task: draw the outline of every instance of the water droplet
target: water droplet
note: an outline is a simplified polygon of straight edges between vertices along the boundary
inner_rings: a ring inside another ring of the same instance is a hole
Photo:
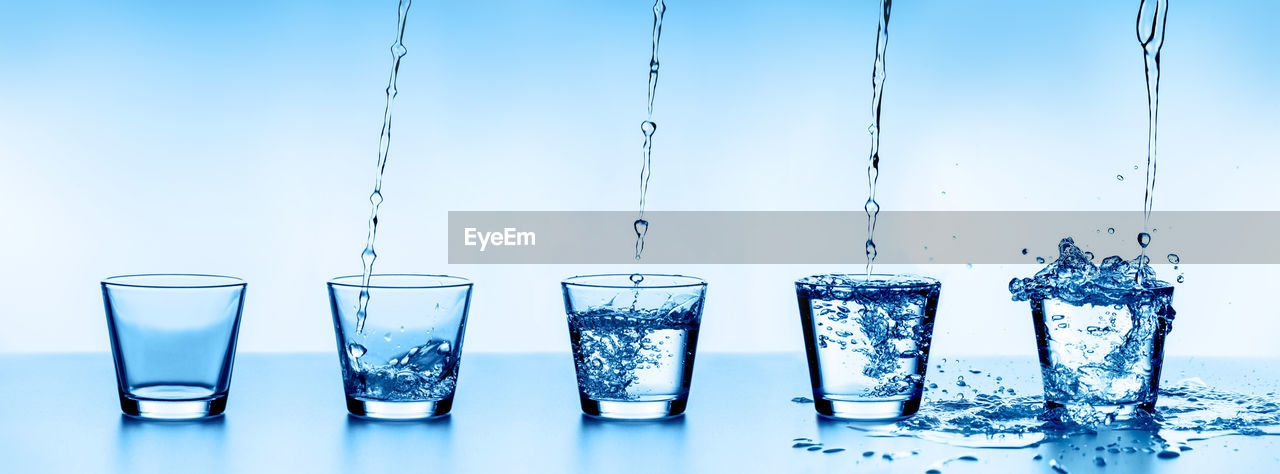
[[[653,134],[656,130],[656,123],[652,121],[647,120],[642,122],[642,131],[645,135],[649,135]]]
[[[348,352],[351,358],[359,358],[363,356],[366,352],[366,348],[358,343],[350,343],[348,346]]]
[[[1167,448],[1157,453],[1157,457],[1164,459],[1169,459],[1176,458],[1180,456],[1180,451],[1173,449],[1169,449]]]
[[[1167,256],[1169,262],[1176,265],[1180,263],[1180,258],[1177,254],[1171,253]]]
[[[1099,456],[1094,458],[1094,464],[1097,466],[1101,467],[1105,467],[1107,464],[1104,458],[1103,458]]]
[[[1042,257],[1036,257],[1036,262],[1040,264],[1043,264],[1047,261]]]
[[[864,451],[862,454],[863,457],[870,457],[875,455],[875,452],[873,451]]]
[[[1049,467],[1054,471],[1059,474],[1069,474],[1069,471],[1063,466],[1055,459],[1051,459],[1049,462]]]
[[[403,325],[401,325],[399,329],[399,331],[403,333],[405,330],[405,326]]]
[[[1141,247],[1145,248],[1149,245],[1151,238],[1150,233],[1142,232],[1138,234],[1137,240]]]
[[[1124,179],[1125,179],[1123,175],[1119,175],[1119,173],[1116,177],[1118,181],[1124,181]]]
[[[388,342],[389,342],[392,340],[392,336],[390,332],[386,332],[388,333],[385,333],[383,339]]]
[[[1025,248],[1021,250],[1022,255],[1028,255],[1029,251],[1027,248]]]
[[[1183,283],[1184,281],[1184,276],[1182,275],[1178,275],[1176,279],[1177,282],[1179,283]]]
[[[1113,234],[1115,233],[1115,229],[1113,228],[1108,228],[1107,230],[1108,234]]]

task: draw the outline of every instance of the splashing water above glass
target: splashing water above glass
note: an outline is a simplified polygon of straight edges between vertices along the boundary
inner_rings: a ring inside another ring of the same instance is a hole
[[[384,118],[380,132],[375,185],[370,197],[371,211],[365,248],[361,255],[363,267],[362,280],[362,289],[359,296],[359,306],[356,319],[356,333],[363,333],[364,323],[367,316],[370,283],[377,254],[374,247],[378,222],[378,212],[383,199],[381,190],[390,147],[393,103],[398,93],[397,84],[398,71],[402,59],[407,53],[403,40],[408,12],[413,0],[400,0],[398,6],[396,39],[390,49],[393,57],[391,72],[386,91],[386,102],[384,110]]]
[[[864,207],[868,220],[865,250],[867,259],[866,274],[871,275],[877,251],[874,241],[874,232],[880,206],[875,199],[879,170],[879,147],[881,124],[881,107],[884,83],[886,78],[885,59],[888,37],[888,27],[892,0],[881,0],[881,13],[878,23],[876,41],[876,54],[873,66],[872,83],[873,88],[872,107],[872,123],[868,129],[871,136],[871,150],[869,156],[867,172],[869,195]]]
[[[644,218],[648,184],[650,178],[652,141],[657,125],[653,120],[653,108],[659,72],[659,62],[658,58],[662,21],[665,11],[665,3],[661,0],[656,0],[652,9],[654,17],[651,41],[651,56],[648,80],[647,109],[647,116],[640,126],[644,135],[639,208],[637,220],[632,224],[636,235],[635,254],[635,259],[640,260],[642,256],[645,238],[649,224]]]

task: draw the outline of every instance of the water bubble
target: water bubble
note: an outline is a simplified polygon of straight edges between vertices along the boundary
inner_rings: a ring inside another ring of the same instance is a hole
[[[388,332],[384,334],[383,339],[388,342],[389,342],[392,340],[392,336],[390,332]]]
[[[1115,229],[1112,227],[1111,227],[1107,229],[1108,234],[1113,234],[1115,233]]]
[[[1137,235],[1137,240],[1141,247],[1145,249],[1149,245],[1151,238],[1150,233],[1142,232]]]
[[[406,326],[402,325],[399,327],[399,331],[403,333],[405,331],[405,327]]]
[[[1180,263],[1180,258],[1177,254],[1171,253],[1167,256],[1168,261],[1172,264],[1176,264],[1175,265]]]
[[[1094,458],[1094,464],[1097,466],[1101,467],[1105,467],[1107,464],[1104,458],[1103,458],[1099,456]]]
[[[357,343],[350,343],[348,346],[348,352],[351,358],[359,358],[363,356],[367,351],[365,347]]]
[[[649,135],[653,134],[656,130],[656,123],[650,120],[642,121],[642,131],[645,135]]]
[[[1028,255],[1029,251],[1027,248],[1023,248],[1021,251],[1022,255]]]
[[[1184,276],[1182,275],[1178,275],[1176,279],[1177,282],[1179,283],[1183,283],[1184,281]]]

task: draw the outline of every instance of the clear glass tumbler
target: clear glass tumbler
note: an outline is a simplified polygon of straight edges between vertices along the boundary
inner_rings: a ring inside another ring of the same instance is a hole
[[[453,401],[466,322],[473,284],[465,279],[451,276],[410,274],[374,274],[367,289],[360,275],[339,277],[327,282],[349,414],[364,418],[412,420],[441,416],[448,413]],[[367,310],[360,314],[361,293],[367,291]]]
[[[705,281],[698,278],[674,275],[613,274],[571,277],[563,281],[562,286],[582,408],[587,415],[609,419],[656,419],[676,416],[684,413],[689,395],[697,338],[707,285]]]
[[[1046,410],[1058,420],[1090,424],[1132,419],[1152,412],[1157,398],[1165,337],[1172,328],[1174,313],[1172,306],[1173,287],[1163,284],[1158,287],[1128,290],[1105,302],[1075,304],[1052,298],[1036,298],[1030,300],[1042,373]]]
[[[193,419],[221,415],[225,408],[247,282],[235,277],[182,274],[146,274],[109,277],[101,282],[105,308],[117,375],[121,408],[126,415],[151,419]]]
[[[816,411],[822,415],[848,420],[881,421],[901,419],[912,415],[919,409],[941,284],[932,278],[908,275],[860,274],[833,274],[806,277],[795,282]]]

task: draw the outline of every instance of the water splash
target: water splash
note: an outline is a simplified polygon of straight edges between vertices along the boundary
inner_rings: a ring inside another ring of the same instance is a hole
[[[1139,448],[1117,447],[1116,451],[1151,453],[1184,450],[1187,442],[1232,435],[1257,436],[1280,435],[1280,397],[1274,392],[1261,395],[1236,393],[1211,388],[1198,378],[1189,378],[1160,389],[1155,413],[1147,417],[1104,425],[1094,425],[1063,422],[1064,418],[1044,409],[1042,396],[1018,396],[1002,387],[991,393],[979,393],[966,398],[959,390],[951,399],[937,399],[937,389],[929,391],[916,416],[885,426],[850,424],[850,428],[877,436],[908,437],[973,448],[1034,448],[1046,443],[1068,440],[1079,435],[1097,435],[1100,430],[1144,432],[1151,434],[1151,446]]]
[[[1089,255],[1074,244],[1074,240],[1068,236],[1059,242],[1059,257],[1031,278],[1013,278],[1008,285],[1015,301],[1042,299],[1056,299],[1075,305],[1091,304],[1100,305],[1126,304],[1133,294],[1133,290],[1166,287],[1170,285],[1155,278],[1155,272],[1144,255],[1128,261],[1118,256],[1106,257],[1099,265],[1095,265]]]
[[[1144,196],[1143,219],[1143,234],[1150,230],[1150,216],[1152,208],[1157,165],[1157,130],[1160,54],[1164,39],[1168,0],[1141,0],[1136,23],[1137,38],[1143,50],[1148,107],[1148,132],[1146,174],[1146,184]],[[1145,255],[1146,245],[1142,245],[1142,254]]]
[[[394,100],[398,93],[397,84],[398,72],[402,59],[407,53],[403,40],[408,12],[413,0],[400,0],[398,6],[396,38],[390,49],[393,58],[391,72],[386,91],[386,102],[384,110],[384,118],[380,132],[375,185],[370,197],[371,211],[365,248],[361,255],[363,267],[362,280],[362,287],[359,297],[359,305],[356,318],[356,334],[362,334],[367,313],[370,294],[369,290],[373,269],[377,256],[374,246],[378,222],[378,212],[383,199],[381,190],[387,161],[391,138],[392,111]]]
[[[640,126],[644,135],[639,208],[638,216],[633,226],[636,235],[635,252],[635,260],[641,259],[649,223],[644,219],[647,191],[651,170],[651,153],[654,133],[657,127],[653,119],[653,107],[659,73],[659,63],[658,56],[662,23],[665,10],[665,3],[661,0],[656,0],[652,9],[654,17],[651,41],[651,56],[648,83],[647,108],[647,116]]]
[[[881,0],[881,10],[882,14],[879,18],[876,41],[876,52],[872,77],[873,94],[872,101],[872,123],[869,129],[871,136],[871,148],[867,171],[869,195],[864,207],[868,219],[866,244],[865,249],[867,259],[866,274],[870,276],[877,252],[874,240],[874,232],[879,211],[879,205],[875,199],[879,170],[879,149],[881,122],[881,107],[884,83],[886,77],[885,64],[885,55],[888,38],[888,26],[892,0]]]

